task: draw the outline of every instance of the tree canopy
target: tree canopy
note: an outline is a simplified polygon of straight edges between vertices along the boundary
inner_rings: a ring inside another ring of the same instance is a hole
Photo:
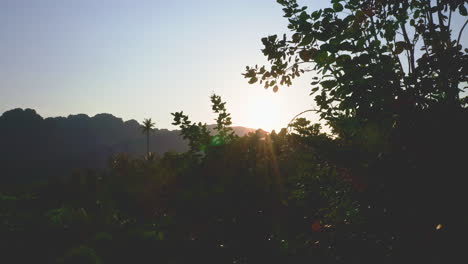
[[[392,120],[414,110],[425,109],[442,104],[452,107],[460,107],[464,102],[458,97],[462,87],[468,81],[468,60],[467,49],[463,49],[461,42],[462,35],[468,21],[457,32],[453,31],[453,16],[467,16],[466,0],[439,0],[435,1],[419,0],[402,1],[384,0],[331,0],[331,7],[310,12],[306,6],[300,6],[296,0],[277,0],[283,6],[284,16],[289,22],[288,28],[292,34],[280,37],[273,35],[261,39],[264,46],[262,51],[271,65],[266,66],[247,67],[244,75],[251,84],[258,82],[277,91],[280,85],[290,86],[294,79],[308,72],[313,72],[311,95],[315,94],[315,100],[323,118],[329,121],[344,117],[356,117],[362,120],[375,119],[387,119]]]
[[[188,141],[191,150],[181,153],[169,153],[146,160],[123,153],[111,156],[107,171],[84,170],[64,178],[51,178],[45,183],[34,185],[0,186],[0,246],[11,263],[27,263],[39,260],[48,263],[151,263],[374,263],[455,263],[465,257],[464,241],[468,235],[465,186],[468,125],[467,99],[459,95],[467,80],[467,50],[462,48],[461,40],[467,21],[457,33],[452,30],[454,15],[467,17],[466,1],[331,0],[331,7],[311,12],[293,0],[279,0],[292,31],[291,36],[272,36],[262,39],[270,66],[248,67],[244,74],[250,83],[260,82],[277,91],[280,85],[291,85],[294,78],[312,71],[312,89],[321,115],[332,127],[333,137],[323,133],[320,125],[296,116],[280,133],[258,130],[241,137],[235,136],[226,103],[217,94],[210,97],[216,123],[212,132],[206,124],[193,122],[182,112],[172,113],[174,124],[179,127],[181,136]],[[148,136],[153,122],[145,120]]]

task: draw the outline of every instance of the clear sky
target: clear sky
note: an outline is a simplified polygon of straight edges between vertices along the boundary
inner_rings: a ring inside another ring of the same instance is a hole
[[[141,120],[146,117],[152,117],[160,128],[172,128],[171,112],[183,110],[190,115],[192,120],[214,123],[208,97],[214,92],[222,96],[227,102],[235,124],[268,129],[282,127],[297,113],[312,106],[313,98],[308,96],[307,79],[295,86],[282,89],[276,94],[259,86],[249,85],[241,75],[247,65],[266,62],[260,51],[262,47],[260,39],[266,35],[286,32],[287,21],[282,17],[282,10],[275,0],[198,0],[161,1],[155,0],[0,0],[0,112],[19,107],[36,109],[43,117],[85,113],[89,115],[105,112],[127,119]]]
[[[259,86],[249,85],[241,75],[246,65],[263,64],[265,60],[261,52],[261,38],[268,35],[287,32],[287,20],[282,17],[281,6],[274,0],[117,0],[0,0],[0,113],[16,107],[34,108],[44,117],[84,113],[92,116],[98,113],[110,113],[125,120],[152,117],[158,128],[174,129],[170,113],[182,110],[194,121],[214,123],[208,97],[214,92],[222,96],[232,114],[234,125],[268,129],[284,127],[295,114],[313,107],[313,98],[309,96],[309,79],[304,78],[291,87],[284,87],[276,94]],[[309,9],[323,8],[329,1],[311,0],[307,2]]]

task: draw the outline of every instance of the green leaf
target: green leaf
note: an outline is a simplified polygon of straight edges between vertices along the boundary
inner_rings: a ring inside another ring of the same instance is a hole
[[[326,63],[326,62],[328,58],[328,53],[325,51],[319,51],[315,59],[315,63],[316,61],[319,65],[320,64]]]
[[[307,34],[307,36],[306,34],[299,45],[300,46],[305,46],[310,44],[313,40],[313,36],[309,34]]]
[[[366,18],[366,16],[364,12],[360,10],[356,12],[355,17],[355,22],[359,23],[363,22]]]
[[[336,60],[336,61],[338,64],[343,65],[350,62],[351,60],[351,56],[346,54],[344,55],[340,55]]]
[[[338,48],[341,50],[349,51],[353,51],[354,50],[354,46],[349,42],[344,42],[340,44],[339,44]]]
[[[463,3],[462,5],[460,5],[459,9],[459,13],[463,16],[467,16],[468,14],[466,7],[465,7]]]
[[[315,87],[311,89],[311,91],[310,95],[312,95],[318,91],[319,89],[319,87]]]
[[[257,77],[253,77],[249,80],[249,84],[253,84],[257,82],[258,80],[258,78]]]
[[[297,33],[296,33],[292,35],[292,42],[295,43],[299,43],[301,39],[301,34]]]
[[[326,89],[330,89],[334,87],[338,84],[336,80],[325,80],[327,81],[323,81],[320,83],[322,87]]]
[[[301,50],[303,51],[299,52],[299,56],[302,60],[306,62],[310,60],[311,59],[311,55],[310,51],[306,50]]]
[[[315,11],[311,14],[311,17],[315,20],[319,18],[321,14],[321,12],[318,12],[321,11],[322,10],[319,10],[320,11]]]
[[[371,58],[369,54],[365,53],[362,54],[358,57],[357,58],[358,63],[364,65],[371,63]]]
[[[360,49],[364,49],[365,41],[365,39],[361,38],[360,40],[359,38],[356,44],[356,46]]]
[[[397,54],[397,55],[402,53],[404,51],[406,44],[404,41],[398,41],[400,42],[396,42],[395,45],[395,54]]]
[[[333,5],[333,9],[337,12],[340,12],[344,10],[342,9],[344,9],[342,4],[338,3],[336,3]]]
[[[416,10],[414,13],[413,17],[416,19],[420,17],[420,16],[421,11],[420,10]]]

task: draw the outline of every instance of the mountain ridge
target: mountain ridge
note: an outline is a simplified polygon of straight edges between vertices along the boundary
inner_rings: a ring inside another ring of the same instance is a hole
[[[100,113],[91,117],[85,114],[77,114],[73,115],[43,118],[33,109],[16,108],[5,112],[0,117],[0,165],[2,169],[0,180],[15,178],[23,179],[29,177],[55,176],[68,173],[72,170],[85,168],[94,169],[105,168],[110,157],[118,153],[124,153],[134,156],[143,156],[146,151],[146,136],[142,133],[139,122],[134,119],[126,120],[108,113]],[[150,135],[150,150],[160,155],[166,152],[183,152],[188,150],[188,144],[180,135],[180,130],[170,130],[162,128],[154,130]],[[239,136],[255,131],[254,129],[238,126],[232,127]],[[211,131],[216,125],[209,125]]]

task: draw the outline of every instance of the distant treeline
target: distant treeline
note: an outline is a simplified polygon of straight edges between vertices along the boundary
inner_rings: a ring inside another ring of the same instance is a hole
[[[125,121],[110,114],[98,114],[93,117],[81,114],[64,117],[43,118],[32,109],[21,109],[17,108],[6,112],[0,117],[0,165],[1,169],[0,182],[10,182],[27,181],[40,179],[50,176],[58,176],[69,173],[76,169],[97,169],[107,167],[108,158],[117,153],[126,153],[133,156],[144,155],[146,150],[146,136],[142,133],[139,123],[135,120]],[[150,150],[160,155],[166,152],[183,152],[188,150],[187,142],[180,137],[178,130],[156,129],[150,135]],[[240,136],[253,130],[236,126],[235,130]]]

